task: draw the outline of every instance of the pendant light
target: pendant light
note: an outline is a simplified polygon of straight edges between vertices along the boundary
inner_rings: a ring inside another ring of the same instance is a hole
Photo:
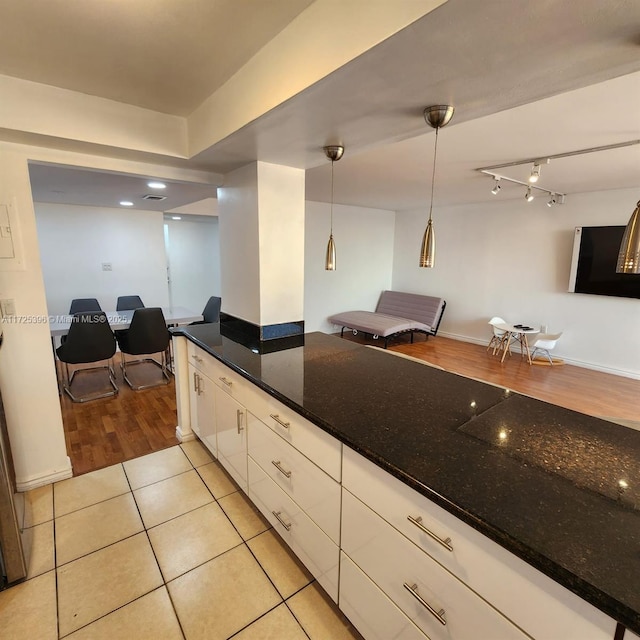
[[[453,115],[454,111],[454,107],[449,105],[436,105],[425,108],[423,113],[425,120],[431,127],[435,128],[435,138],[433,168],[432,173],[430,206],[428,223],[423,237],[420,255],[420,267],[432,268],[435,263],[435,236],[432,219],[432,213],[437,153],[438,133],[439,129],[447,125]]]
[[[334,145],[330,145],[323,147],[326,156],[331,162],[331,189],[330,212],[330,235],[326,251],[325,266],[325,270],[331,271],[336,270],[336,250],[332,232],[333,218],[334,183],[334,175],[333,168],[334,162],[339,160],[343,156],[344,150],[344,146]]]
[[[624,232],[617,261],[616,272],[626,274],[640,274],[640,202],[639,200],[630,218]]]

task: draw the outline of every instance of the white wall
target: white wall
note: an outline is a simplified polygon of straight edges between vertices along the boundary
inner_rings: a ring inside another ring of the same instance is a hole
[[[203,309],[210,296],[221,296],[219,238],[218,218],[212,216],[210,220],[190,220],[189,216],[183,215],[180,221],[169,220],[165,221],[166,231],[168,238],[167,253],[170,277],[170,301],[172,305],[186,307],[199,312]]]
[[[326,249],[330,230],[330,204],[315,202],[306,202],[305,235],[305,298],[304,303],[305,331],[320,331],[332,333],[340,330],[326,321],[332,313],[355,309],[374,310],[382,290],[391,289],[395,214],[389,211],[340,205],[334,205],[333,235],[336,244],[337,268],[334,272],[324,270]]]
[[[0,203],[8,204],[16,214],[17,230],[12,223],[12,235],[19,231],[24,268],[17,271],[6,271],[3,263],[0,267],[0,298],[14,299],[16,315],[13,322],[3,322],[1,326],[4,337],[0,355],[0,386],[15,468],[17,489],[24,490],[71,476],[72,470],[66,450],[47,315],[44,287],[39,256],[35,217],[32,201],[26,152],[9,145],[0,144]]]
[[[67,314],[72,298],[96,297],[105,311],[116,309],[116,300],[119,295],[139,295],[146,306],[169,306],[162,213],[137,210],[36,203],[35,207],[41,259],[46,291],[47,304],[50,315]],[[111,263],[112,271],[102,271],[102,263]]]
[[[440,330],[442,334],[484,344],[490,337],[487,320],[496,314],[510,321],[534,325],[547,324],[549,331],[564,331],[556,349],[557,355],[577,364],[632,377],[640,377],[640,300],[567,293],[575,226],[610,225],[625,225],[637,201],[637,189],[567,195],[566,204],[549,208],[540,199],[528,204],[523,200],[500,200],[498,196],[488,204],[437,208],[433,215],[437,242],[437,259],[435,269],[422,269],[417,266],[422,234],[426,223],[425,211],[399,212],[396,217],[393,280],[393,289],[442,296],[448,301]]]

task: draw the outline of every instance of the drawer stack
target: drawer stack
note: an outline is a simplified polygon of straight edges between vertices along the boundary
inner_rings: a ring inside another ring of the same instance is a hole
[[[443,638],[459,640],[484,638],[523,640],[530,637],[538,639],[579,638],[603,640],[612,638],[611,620],[599,611],[358,454],[345,447],[343,469],[342,554],[340,594],[340,606],[355,624],[358,617],[371,619],[372,611],[381,612],[398,621],[395,625],[404,632],[394,636],[378,633],[381,623],[374,625],[368,634],[361,630],[368,640],[388,637],[415,638],[415,630],[407,626],[408,619],[432,640]],[[360,603],[358,591],[363,591],[363,583],[376,596],[370,603]],[[397,609],[405,618],[404,627]]]
[[[248,427],[249,431],[248,462],[249,496],[282,537],[332,598],[337,602],[340,531],[340,495],[341,444],[312,424],[274,399],[257,395],[249,400]]]

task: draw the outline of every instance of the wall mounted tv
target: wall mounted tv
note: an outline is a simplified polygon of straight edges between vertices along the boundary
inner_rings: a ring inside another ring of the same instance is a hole
[[[569,292],[633,298],[640,298],[640,274],[616,274],[616,264],[625,225],[615,226],[575,227],[575,233],[569,287]]]

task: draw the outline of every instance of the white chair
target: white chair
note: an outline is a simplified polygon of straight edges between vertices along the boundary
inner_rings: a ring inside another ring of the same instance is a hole
[[[492,326],[493,334],[487,348],[487,351],[493,347],[493,356],[498,351],[502,350],[504,340],[505,340],[507,332],[505,330],[497,328],[497,324],[506,324],[505,320],[499,317],[494,317],[487,323]],[[511,354],[510,349],[510,345],[504,345],[504,348],[509,349],[509,354]]]
[[[553,365],[553,360],[549,352],[554,349],[558,340],[561,336],[562,332],[552,334],[540,333],[535,337],[530,347],[531,359],[533,360],[537,352],[545,354],[548,359],[550,364]]]

